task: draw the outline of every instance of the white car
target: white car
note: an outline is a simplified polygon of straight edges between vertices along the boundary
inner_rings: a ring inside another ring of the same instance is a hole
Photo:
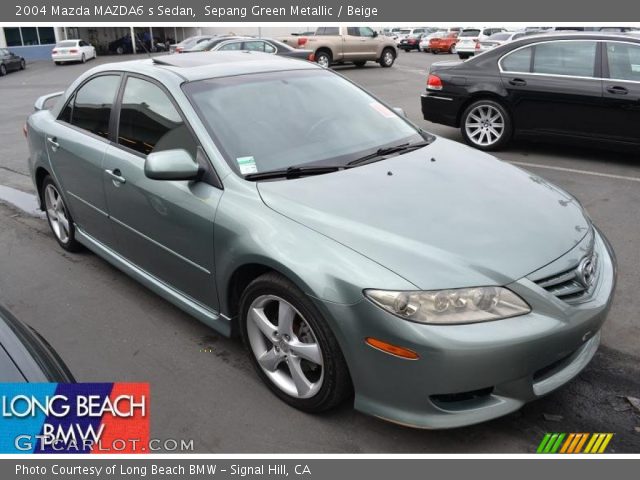
[[[475,54],[483,53],[496,47],[527,36],[541,33],[542,31],[533,30],[517,31],[516,32],[508,31],[496,33],[485,39],[477,42],[476,41]]]
[[[473,56],[476,52],[476,43],[480,41],[485,40],[493,34],[506,31],[506,29],[489,27],[485,28],[466,28],[462,30],[458,38],[458,41],[456,47],[457,52],[460,59],[465,59]]]
[[[421,35],[429,32],[431,30],[427,28],[407,28],[405,29],[400,29],[397,33],[396,31],[396,36],[395,40],[398,47],[399,47],[402,40],[408,37],[413,36]]]
[[[78,61],[83,63],[92,58],[96,58],[96,51],[95,47],[81,39],[74,39],[70,40],[65,40],[57,43],[53,49],[51,56],[56,66],[66,62],[76,62]]]

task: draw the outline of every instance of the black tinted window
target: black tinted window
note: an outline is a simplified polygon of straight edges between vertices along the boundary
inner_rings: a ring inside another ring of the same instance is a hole
[[[347,34],[350,36],[360,36],[359,28],[357,27],[347,27]]]
[[[532,47],[528,47],[514,52],[504,57],[501,63],[502,69],[509,72],[530,72],[530,67],[532,51]]]
[[[596,55],[596,42],[590,41],[560,41],[556,42],[543,43],[536,45],[534,61],[533,72],[537,73],[589,77],[594,76],[594,67]]]
[[[640,46],[623,43],[607,43],[607,52],[609,71],[609,77],[613,79],[623,80],[640,81]]]
[[[196,141],[170,100],[163,90],[153,83],[137,78],[129,78],[126,84],[121,107],[118,136],[118,143],[146,155],[154,151],[159,151],[180,148],[187,150],[196,158]]]
[[[120,82],[120,77],[115,75],[103,75],[95,78],[89,81],[78,90],[61,115],[61,119],[70,123],[73,125],[105,138],[109,138],[109,127],[110,115],[113,104]]]

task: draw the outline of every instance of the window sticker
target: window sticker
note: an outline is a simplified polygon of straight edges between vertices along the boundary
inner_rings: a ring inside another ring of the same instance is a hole
[[[368,104],[381,115],[386,118],[396,118],[397,116],[395,113],[383,105],[379,103],[375,102]]]
[[[246,156],[244,157],[237,157],[236,160],[238,164],[241,174],[244,175],[255,173],[257,172],[257,169],[254,157],[252,156]]]

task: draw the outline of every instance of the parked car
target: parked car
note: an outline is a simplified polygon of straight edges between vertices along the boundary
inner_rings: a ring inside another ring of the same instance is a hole
[[[420,50],[420,42],[424,34],[412,34],[402,39],[399,44],[398,48],[407,52],[414,50]]]
[[[438,30],[431,33],[422,36],[419,43],[419,49],[425,52],[431,52],[430,43],[431,39],[436,38],[440,38],[446,36],[447,31],[443,30]]]
[[[342,76],[312,63],[251,52],[205,52],[102,65],[83,73],[50,110],[37,110],[28,119],[29,169],[57,243],[68,252],[84,246],[224,335],[242,335],[257,374],[280,399],[303,411],[318,412],[337,405],[355,393],[356,409],[404,425],[439,428],[472,424],[505,415],[567,383],[587,365],[598,348],[601,327],[611,303],[616,268],[611,248],[574,197],[534,175],[461,144],[429,134]],[[35,102],[38,109],[51,97],[46,95]]]
[[[627,35],[574,33],[536,35],[505,44],[464,63],[433,64],[428,78],[427,91],[422,97],[422,109],[424,118],[430,121],[460,128],[466,143],[483,150],[494,150],[506,146],[514,134],[539,138],[545,135],[558,138],[569,138],[583,142],[608,142],[621,145],[640,145],[640,131],[637,127],[640,120],[640,39]]]
[[[472,56],[476,53],[476,45],[478,41],[482,41],[496,33],[507,31],[503,28],[465,28],[460,33],[456,47],[458,55],[460,59],[466,59]]]
[[[414,28],[400,29],[396,34],[396,43],[398,48],[400,47],[403,40],[409,37],[414,37],[428,33],[430,33],[435,29],[426,27],[422,27],[418,28]]]
[[[84,63],[88,60],[97,58],[96,50],[94,46],[81,39],[59,41],[52,50],[51,57],[55,64],[58,65],[69,62],[80,62]]]
[[[315,61],[313,50],[306,50],[294,48],[277,40],[266,38],[237,38],[235,39],[227,39],[216,43],[209,51],[249,51],[262,52],[290,58],[296,58],[304,60]]]
[[[477,40],[475,48],[475,54],[483,53],[496,47],[516,40],[531,35],[544,33],[544,31],[526,30],[512,32],[508,31],[496,33],[483,40]]]
[[[334,27],[319,27],[313,36],[306,37],[300,36],[278,38],[278,40],[295,48],[311,50],[317,63],[324,67],[328,67],[334,64],[352,63],[358,67],[364,66],[367,61],[374,61],[386,68],[393,65],[397,56],[397,52],[394,41],[388,37],[379,34],[369,27],[358,27],[336,26]]]
[[[170,53],[181,53],[185,50],[190,50],[198,44],[209,40],[215,36],[212,35],[199,35],[195,36],[189,37],[178,43],[170,45]]]
[[[21,56],[15,54],[6,48],[0,48],[0,76],[5,76],[8,72],[18,70],[24,70],[26,67],[26,63],[25,59]]]
[[[47,341],[33,329],[20,321],[6,309],[0,305],[0,382],[5,383],[39,382],[62,383],[74,383],[75,379],[65,363]]]
[[[191,47],[192,48],[182,50],[180,53],[193,53],[205,51],[210,51],[220,44],[227,41],[236,39],[240,40],[244,39],[248,39],[252,37],[222,35],[220,36],[215,36],[207,40],[198,43]]]
[[[458,38],[458,32],[450,32],[445,35],[441,37],[436,36],[432,38],[429,43],[429,49],[433,54],[444,53],[448,53],[455,54],[457,46]]]

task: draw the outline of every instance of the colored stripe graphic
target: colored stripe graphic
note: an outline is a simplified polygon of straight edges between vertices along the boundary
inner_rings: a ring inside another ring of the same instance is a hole
[[[577,454],[582,452],[588,454],[597,454],[604,453],[614,434],[612,433],[595,433],[591,434],[587,433],[546,433],[535,452],[539,453],[552,454],[556,453],[565,454]]]

